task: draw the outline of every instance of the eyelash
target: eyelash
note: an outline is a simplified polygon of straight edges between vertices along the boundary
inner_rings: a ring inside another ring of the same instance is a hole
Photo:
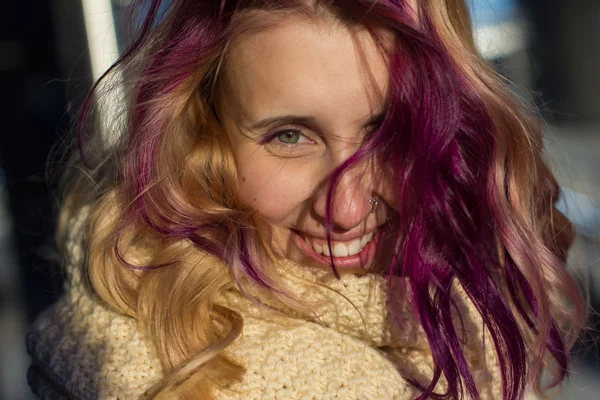
[[[292,147],[303,143],[286,143],[276,140],[278,136],[279,136],[286,132],[292,132],[297,133],[303,137],[310,144],[316,143],[301,131],[303,130],[295,127],[284,127],[282,128],[278,128],[274,131],[265,134],[262,140],[260,140],[260,144],[263,145],[269,144],[286,148]],[[371,134],[378,129],[379,129],[383,121],[382,119],[373,122],[368,126],[367,130],[367,134]]]
[[[301,143],[286,143],[279,141],[277,141],[277,137],[287,132],[293,132],[298,134],[302,137],[307,141],[314,144],[314,141],[310,139],[299,129],[290,127],[291,128],[280,128],[275,131],[271,133],[267,133],[260,143],[264,145],[265,144],[272,144],[285,147],[295,146]]]

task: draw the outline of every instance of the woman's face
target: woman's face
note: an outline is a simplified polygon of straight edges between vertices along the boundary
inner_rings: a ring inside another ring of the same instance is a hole
[[[242,201],[259,212],[273,228],[273,249],[285,257],[297,261],[310,257],[325,266],[330,264],[329,251],[340,271],[359,272],[373,268],[384,231],[394,213],[392,197],[385,189],[385,179],[367,160],[344,173],[334,194],[332,215],[331,250],[327,247],[325,226],[327,183],[332,171],[355,153],[371,130],[377,127],[385,107],[388,79],[387,61],[367,31],[351,32],[340,26],[307,20],[301,16],[289,19],[258,33],[254,33],[238,41],[231,51],[225,68],[218,106],[219,117],[231,141],[238,171],[239,191]],[[378,200],[374,213],[370,198]]]

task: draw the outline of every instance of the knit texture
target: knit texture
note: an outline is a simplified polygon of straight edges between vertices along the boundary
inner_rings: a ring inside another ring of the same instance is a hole
[[[373,274],[364,276],[347,275],[322,287],[301,283],[306,279],[317,279],[309,270],[297,271],[298,280],[291,279],[292,287],[301,298],[322,303],[315,311],[313,319],[299,318],[252,303],[235,290],[227,291],[219,302],[239,312],[244,318],[243,334],[226,350],[229,356],[247,369],[243,379],[225,388],[215,388],[215,398],[228,400],[249,399],[414,399],[420,392],[402,377],[409,376],[425,384],[432,375],[431,358],[423,332],[410,309],[404,304],[395,304],[405,317],[398,325],[394,325],[389,311],[391,307],[386,295],[388,279]],[[137,399],[164,375],[152,344],[145,340],[134,319],[117,313],[107,308],[88,291],[81,274],[84,256],[80,240],[72,234],[67,246],[68,257],[66,293],[57,304],[47,310],[36,320],[27,336],[27,344],[34,365],[30,371],[30,384],[42,399],[68,398],[85,399]],[[464,320],[468,341],[465,345],[465,354],[473,369],[484,399],[501,399],[499,372],[493,357],[483,352],[481,320],[458,287],[456,293],[457,302],[465,315]],[[72,232],[79,232],[84,219],[72,221]],[[397,290],[405,290],[400,280],[396,280]],[[488,350],[493,346],[487,339]]]

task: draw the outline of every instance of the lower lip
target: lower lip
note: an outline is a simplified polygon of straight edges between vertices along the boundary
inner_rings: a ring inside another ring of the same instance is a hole
[[[380,234],[378,230],[369,243],[358,253],[354,255],[345,257],[332,257],[316,253],[310,244],[308,244],[300,234],[294,232],[298,246],[305,254],[319,262],[327,265],[331,265],[331,258],[333,258],[334,266],[341,268],[359,268],[367,270],[371,265],[375,257],[376,249]]]

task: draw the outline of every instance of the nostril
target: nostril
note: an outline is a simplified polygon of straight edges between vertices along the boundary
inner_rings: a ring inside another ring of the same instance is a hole
[[[364,223],[369,216],[378,206],[378,198],[370,196],[373,192],[371,175],[365,175],[364,172],[358,169],[352,169],[341,175],[336,181],[336,185],[332,192],[329,192],[330,186],[328,182],[324,182],[315,194],[313,205],[313,210],[320,218],[323,225],[327,224],[341,232],[351,230]]]
[[[370,215],[372,207],[365,199],[361,204],[353,203],[352,205],[338,206],[334,203],[329,217],[331,218],[331,223],[340,230],[345,231],[354,229],[359,225],[365,223],[367,218]],[[327,215],[324,219],[327,220]]]

